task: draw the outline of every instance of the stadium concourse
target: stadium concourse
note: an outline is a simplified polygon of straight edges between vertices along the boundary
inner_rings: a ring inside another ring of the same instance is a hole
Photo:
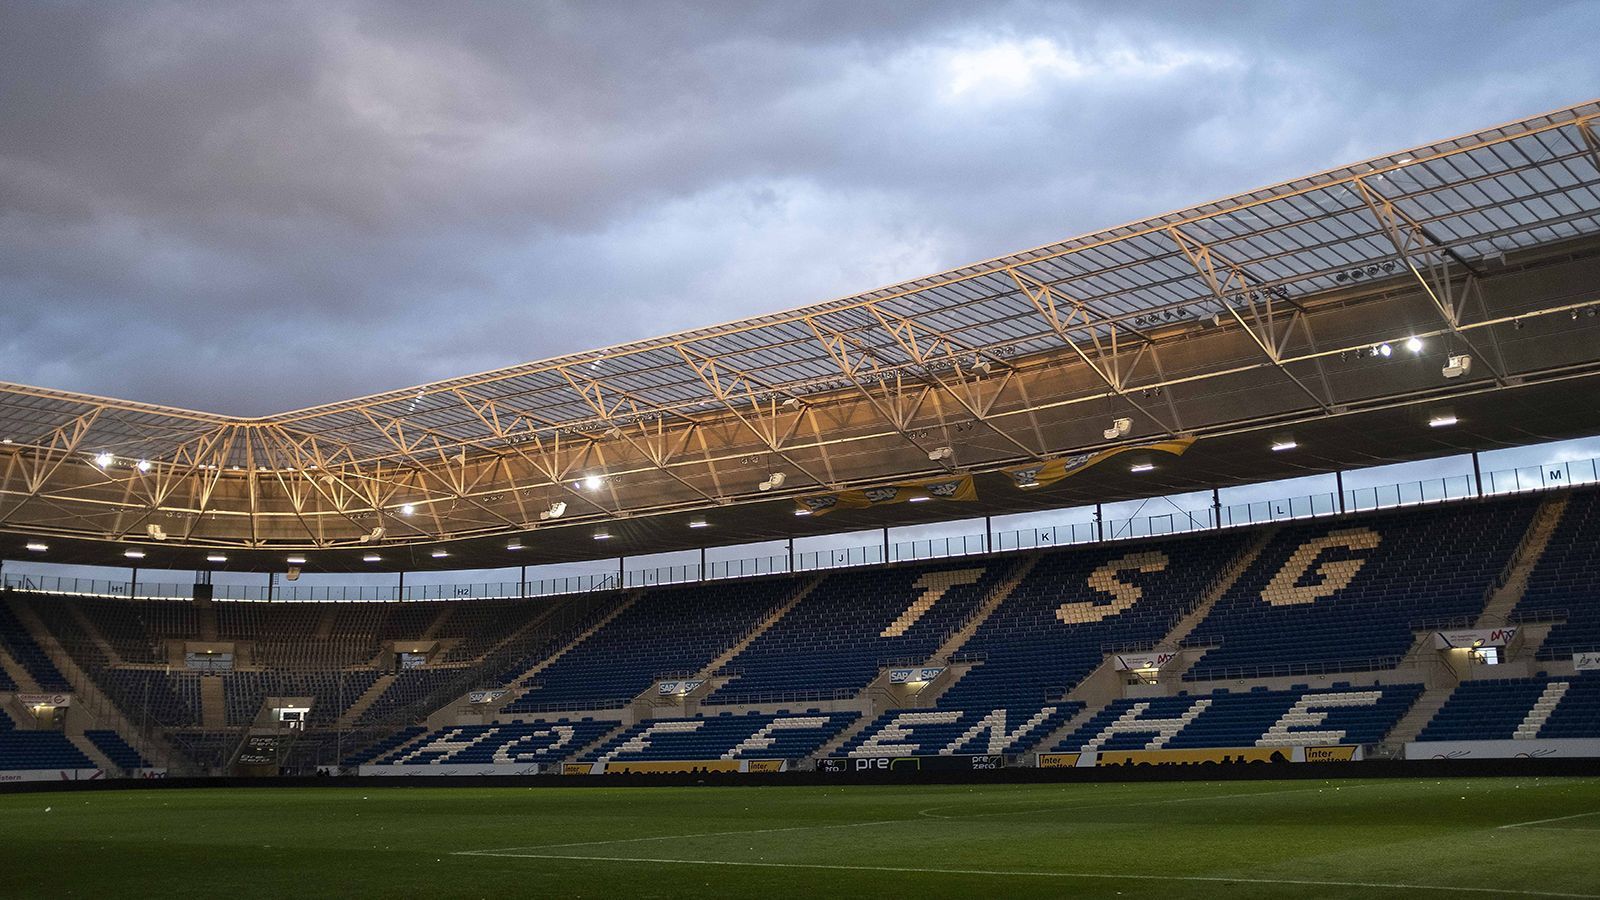
[[[14,384],[0,385],[0,550],[31,565],[134,565],[197,573],[182,587],[6,572],[0,604],[0,781],[335,772],[375,776],[667,773],[757,775],[1072,769],[1151,764],[1377,765],[1373,760],[1600,759],[1600,473],[1594,460],[1540,461],[1530,481],[1483,471],[1479,454],[1600,434],[1600,188],[1600,103],[1590,102],[957,270],[787,312],[263,418],[246,419]],[[233,592],[228,574],[398,572],[523,566],[517,582],[460,599],[419,599],[402,588],[348,602]],[[1449,459],[1471,463],[1430,490],[1345,489],[1344,475],[1377,464]],[[1093,507],[1096,519],[1058,540],[1004,540],[991,518]],[[891,555],[891,528],[982,519],[984,529],[913,561]],[[1213,502],[1125,532],[1107,524],[1103,504],[1200,493]],[[1222,491],[1303,476],[1334,482],[1304,502],[1224,505]],[[610,574],[531,591],[526,566],[593,561],[602,547],[618,554]],[[794,539],[881,530],[883,543],[833,560],[795,554]],[[706,534],[735,545],[788,540],[788,552],[741,567],[706,562]],[[632,580],[625,557],[700,551],[700,561],[657,584]]]

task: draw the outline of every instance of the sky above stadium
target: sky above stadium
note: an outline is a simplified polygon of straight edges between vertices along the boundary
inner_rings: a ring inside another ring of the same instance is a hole
[[[270,413],[703,325],[848,294],[1588,99],[1600,84],[1593,34],[1600,3],[1145,4],[941,3],[370,4],[319,0],[295,4],[74,3],[0,4],[0,379],[245,415]]]

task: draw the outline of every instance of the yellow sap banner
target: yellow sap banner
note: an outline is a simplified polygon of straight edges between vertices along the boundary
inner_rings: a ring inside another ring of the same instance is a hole
[[[910,481],[882,486],[841,491],[795,499],[799,512],[814,515],[822,515],[837,509],[856,509],[895,504],[921,499],[972,501],[977,499],[974,481],[970,473],[942,478]]]
[[[1072,768],[1078,765],[1080,754],[1076,753],[1040,753],[1037,759],[1038,768]]]
[[[1141,445],[1113,448],[1086,454],[1078,454],[1007,468],[1002,470],[1018,488],[1028,489],[1046,486],[1078,473],[1115,456],[1135,452],[1158,452],[1180,457],[1195,441],[1191,437]]]
[[[1217,748],[1121,751],[1100,751],[1096,764],[1100,766],[1119,765],[1188,765],[1210,763],[1247,763],[1280,761],[1287,762],[1292,761],[1294,747],[1276,747],[1272,748]]]
[[[1352,745],[1343,746],[1308,746],[1303,748],[1303,761],[1309,762],[1352,761],[1356,759],[1357,746]]]

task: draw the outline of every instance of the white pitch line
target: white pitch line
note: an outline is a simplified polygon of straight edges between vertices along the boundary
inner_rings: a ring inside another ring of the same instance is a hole
[[[993,877],[1027,877],[1093,880],[1167,881],[1192,883],[1247,884],[1310,887],[1333,887],[1488,894],[1597,900],[1600,894],[1589,894],[1468,886],[1447,886],[1401,883],[1188,875],[1162,875],[1142,873],[1084,873],[1049,871],[901,867],[808,863],[790,863],[692,859],[501,853],[479,851],[471,855],[550,860],[625,863],[820,870],[909,874],[966,875]]]
[[[944,816],[936,814],[935,810],[958,808],[963,804],[948,804],[929,808],[918,812],[918,816],[955,821],[982,818],[1030,814],[1045,811],[1149,806],[1193,802],[1295,794],[1324,790],[1323,788],[1300,788],[1296,789],[1239,793],[1125,802],[1114,801],[1078,804],[1023,800],[1007,801],[1012,802],[1041,804],[1029,809],[982,813],[965,816]],[[1339,786],[1353,788],[1369,785],[1350,784]]]
[[[1600,811],[1592,811],[1565,816],[1514,823],[1498,826],[1497,830],[1538,825],[1548,823],[1564,821],[1579,818],[1600,815]]]
[[[503,848],[487,850],[455,851],[452,855],[514,855],[509,851],[561,849],[586,846],[598,846],[651,841],[686,840],[694,838],[767,834],[799,831],[852,828],[891,824],[903,824],[914,820],[900,819],[875,821],[734,831],[665,835],[581,842]]]

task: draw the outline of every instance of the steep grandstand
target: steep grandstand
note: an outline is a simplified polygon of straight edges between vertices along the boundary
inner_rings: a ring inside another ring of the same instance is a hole
[[[1387,754],[1454,741],[1600,740],[1600,683],[1571,660],[1592,618],[1583,540],[1600,490],[1578,489],[1359,514],[1320,520],[922,563],[520,600],[316,603],[186,602],[5,592],[3,658],[14,696],[65,686],[94,717],[81,730],[36,723],[16,700],[3,724],[6,767],[234,772],[263,735],[273,738],[274,768],[339,767],[431,772],[633,771],[641,766],[812,765],[816,758],[976,757],[1093,759],[1120,752],[1346,747]],[[1462,633],[1475,641],[1465,652],[1439,643]]]

